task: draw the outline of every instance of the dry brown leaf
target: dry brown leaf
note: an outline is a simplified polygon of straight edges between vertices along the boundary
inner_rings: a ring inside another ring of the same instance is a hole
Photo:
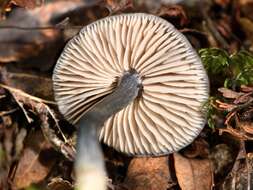
[[[43,0],[11,0],[10,3],[14,4],[21,7],[29,9],[33,9],[38,6],[42,5]]]
[[[37,30],[35,29],[43,26],[40,18],[38,18],[40,15],[33,14],[29,12],[22,9],[17,9],[12,12],[8,18],[0,23],[0,29],[1,27],[0,34],[0,61],[3,62],[19,61],[29,57],[38,56],[41,51],[50,48],[51,46],[54,47],[56,42],[60,40],[61,34],[59,30]],[[33,28],[27,30],[24,28]]]
[[[253,123],[249,121],[239,121],[238,117],[236,117],[236,125],[237,127],[242,129],[245,133],[249,133],[246,135],[248,135],[252,136],[253,134]]]
[[[252,153],[249,153],[247,154],[245,149],[245,145],[243,141],[240,141],[241,146],[235,162],[234,161],[234,165],[230,173],[220,185],[220,187],[218,186],[219,189],[230,190],[249,190],[253,189],[252,177],[253,171],[252,165],[253,161]]]
[[[54,177],[48,185],[48,189],[51,190],[72,190],[74,189],[72,184],[70,182],[59,177],[55,178]]]
[[[176,5],[167,6],[163,5],[158,11],[156,14],[161,17],[167,20],[172,23],[176,26],[178,26],[182,27],[188,24],[189,22],[189,21],[185,12],[185,11],[182,6]]]
[[[225,98],[229,98],[233,99],[237,98],[245,93],[236,92],[227,88],[222,88],[224,87],[218,89],[218,91],[222,93],[222,94]]]
[[[192,46],[196,49],[198,49],[208,47],[210,46],[208,41],[208,37],[206,33],[199,31],[195,29],[188,28],[185,28],[178,30],[183,33],[190,42]]]
[[[8,125],[5,124],[5,122],[0,123],[0,189],[3,190],[7,190],[9,189],[8,180],[8,173],[10,169],[11,165],[13,161],[13,155],[12,155],[14,147],[13,138],[16,134],[17,128],[17,124],[16,122],[12,123],[13,122],[9,116],[6,116],[2,117],[0,117],[2,119],[5,117],[9,121]]]
[[[49,100],[53,100],[53,94],[52,79],[37,72],[38,73],[24,73],[24,70],[21,69],[19,70],[16,69],[15,72],[9,71],[8,66],[9,64],[5,65],[7,66],[3,66],[2,71],[2,82],[7,85],[15,88],[20,89],[33,96]]]
[[[182,190],[209,190],[212,188],[213,182],[213,175],[211,165],[211,163],[209,159],[195,159],[183,157],[183,156],[177,153],[174,153],[174,158],[176,175],[178,180],[178,182]]]
[[[228,145],[224,144],[219,144],[217,145],[216,145],[211,149],[209,158],[211,159],[213,167],[213,171],[215,175],[217,181],[216,182],[221,180],[222,178],[220,177],[226,175],[230,168],[230,167],[234,160],[233,150]],[[219,177],[217,180],[217,176]]]
[[[239,97],[235,99],[233,103],[236,104],[244,104],[242,103],[248,104],[246,103],[250,104],[250,101],[251,103],[253,98],[251,97],[252,93],[253,92],[250,92],[245,94],[241,96],[239,96]]]
[[[195,139],[191,145],[187,147],[188,148],[184,150],[184,155],[188,157],[189,158],[201,157],[202,158],[207,158],[209,154],[209,144],[202,138],[198,138],[196,139]]]
[[[242,92],[247,92],[245,93],[249,92],[253,92],[253,87],[251,86],[241,85],[241,87],[240,87]]]
[[[240,114],[240,120],[243,121],[252,121],[253,119],[253,108],[251,108],[245,111]]]
[[[253,3],[253,0],[239,0],[240,4],[241,5],[245,5],[249,3]]]
[[[16,171],[14,175],[13,184],[14,189],[19,189],[27,187],[33,183],[37,183],[43,180],[47,176],[50,171],[56,160],[56,155],[57,155],[50,145],[47,141],[45,141],[44,137],[41,132],[42,131],[33,131],[35,132],[31,132],[27,139],[27,144],[26,142],[25,148],[17,165]]]
[[[253,39],[252,35],[253,29],[253,16],[252,12],[253,2],[252,0],[239,0],[238,3],[238,5],[239,9],[237,10],[236,19],[240,26],[242,30],[246,35],[246,42],[245,42],[249,47],[250,50],[253,51],[253,47],[252,45]]]
[[[231,0],[214,0],[214,2],[223,8],[226,8],[231,2]]]
[[[168,158],[166,155],[165,157],[149,158],[136,158],[132,159],[128,168],[127,176],[125,181],[125,185],[127,186],[129,190],[166,190],[169,186],[170,175],[169,171],[168,162]]]
[[[111,13],[120,12],[124,11],[126,9],[133,7],[133,3],[132,0],[120,0],[122,1],[114,0],[105,0],[105,4],[108,9],[109,9]]]
[[[42,62],[44,67],[51,68],[54,63],[57,56],[60,50],[63,46],[63,35],[58,24],[61,22],[60,18],[66,18],[68,13],[85,6],[84,2],[80,0],[76,0],[74,1],[57,1],[46,4],[41,7],[30,10],[18,9],[14,9],[6,19],[0,23],[0,61],[5,62],[20,61],[29,58],[31,59],[40,55],[40,59],[36,59],[38,63],[41,58],[42,60],[41,64],[38,64],[41,69]],[[41,56],[42,53],[45,56]],[[66,26],[62,26],[63,28]]]

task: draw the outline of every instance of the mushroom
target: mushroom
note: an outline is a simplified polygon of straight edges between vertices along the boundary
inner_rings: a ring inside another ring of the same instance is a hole
[[[105,189],[105,173],[102,155],[97,139],[112,147],[121,152],[131,155],[150,155],[155,156],[167,154],[180,150],[192,142],[199,134],[205,123],[205,112],[202,105],[207,101],[209,88],[208,78],[199,57],[186,38],[168,22],[156,16],[142,13],[134,13],[107,17],[84,27],[79,34],[69,41],[59,59],[54,70],[53,78],[55,97],[60,111],[68,121],[78,127],[77,154],[76,163],[77,181],[79,189]]]

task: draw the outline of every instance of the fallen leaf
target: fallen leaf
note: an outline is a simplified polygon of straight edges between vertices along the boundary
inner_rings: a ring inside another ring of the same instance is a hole
[[[236,105],[223,102],[219,101],[221,100],[216,100],[215,103],[217,104],[217,108],[221,110],[225,110],[229,112],[230,112],[236,108],[237,106]]]
[[[188,157],[189,158],[201,157],[202,158],[207,158],[209,154],[209,144],[202,138],[198,138],[194,140],[193,143],[192,143],[187,147],[188,148],[184,150],[184,155]]]
[[[83,1],[79,0],[74,1],[54,1],[32,10],[26,10],[21,8],[17,8],[13,10],[7,18],[0,23],[0,61],[3,62],[22,61],[29,58],[32,59],[32,58],[37,59],[37,63],[40,68],[43,63],[43,67],[52,68],[53,64],[54,64],[59,52],[63,47],[64,43],[62,30],[66,27],[57,25],[63,20],[68,17],[68,14],[81,8],[86,6]],[[38,63],[41,59],[41,64]],[[40,56],[43,54],[45,56]]]
[[[215,0],[214,2],[223,8],[226,8],[231,2],[231,0]]]
[[[124,182],[126,186],[127,186],[129,190],[167,190],[169,187],[170,178],[170,174],[168,164],[168,158],[169,157],[165,156],[164,157],[150,158],[136,158],[132,159],[128,168],[127,176],[125,182]]]
[[[208,37],[206,33],[193,29],[185,28],[178,30],[186,36],[186,37],[190,42],[192,46],[196,49],[206,48],[209,47]]]
[[[248,153],[247,155],[245,148],[245,145],[243,141],[239,141],[241,142],[241,147],[233,167],[229,175],[227,175],[226,179],[220,185],[219,189],[230,190],[251,190],[253,187],[252,179],[253,171],[252,162],[253,164],[253,157],[252,153]]]
[[[253,123],[250,121],[240,121],[237,115],[235,119],[236,121],[236,127],[240,129],[242,129],[242,133],[246,133],[245,135],[249,137],[250,138],[253,134]]]
[[[172,5],[170,6],[162,6],[161,8],[156,14],[161,17],[172,23],[176,26],[182,27],[186,25],[189,21],[185,12],[182,6],[176,5]]]
[[[109,9],[111,13],[120,12],[121,12],[129,8],[133,7],[133,3],[132,0],[119,0],[121,1],[115,0],[105,0],[105,4],[108,9]]]
[[[0,189],[3,190],[9,190],[8,177],[8,173],[11,167],[11,165],[13,162],[13,158],[12,154],[14,147],[13,138],[17,129],[17,124],[16,122],[12,123],[12,121],[10,118],[11,121],[10,126],[6,126],[4,122],[2,124],[0,121]],[[8,117],[10,116],[6,116],[4,117]]]
[[[217,176],[219,177],[218,181],[220,181],[221,176],[223,176],[227,174],[229,170],[233,166],[231,166],[235,158],[234,157],[236,156],[233,156],[234,152],[233,151],[228,145],[224,144],[219,144],[211,148],[209,159],[210,158],[212,161],[213,167],[213,171],[215,175],[215,177]]]
[[[61,34],[59,30],[35,30],[43,26],[40,20],[37,15],[31,13],[23,9],[15,9],[15,11],[12,11],[9,17],[5,20],[0,23],[0,61],[3,62],[19,61],[29,57],[37,56],[41,51],[54,45],[60,38]],[[33,28],[31,29],[24,29],[26,28]]]
[[[241,91],[244,92],[253,92],[253,87],[251,86],[241,85]]]
[[[240,120],[243,121],[247,121],[245,122],[249,121],[252,121],[253,119],[253,108],[249,108],[251,109],[245,111],[240,114]]]
[[[225,98],[229,98],[233,99],[237,98],[245,93],[236,92],[227,88],[222,88],[224,87],[218,89],[218,91],[222,93],[222,94]]]
[[[59,177],[55,178],[54,177],[48,185],[48,189],[51,190],[73,190],[74,188],[72,184],[70,182]]]
[[[176,176],[178,180],[179,185],[182,190],[209,190],[212,188],[213,182],[213,174],[211,166],[211,163],[209,159],[195,159],[183,157],[183,156],[177,153],[174,153],[174,159]]]
[[[57,155],[50,144],[45,140],[43,135],[42,135],[41,131],[32,131],[27,138],[27,141],[22,155],[17,165],[17,166],[13,181],[13,188],[19,189],[24,188],[29,186],[33,183],[37,183],[43,180],[48,174],[55,163],[56,161]]]
[[[11,0],[10,3],[15,4],[17,6],[18,6],[29,9],[33,9],[38,6],[42,5],[43,0]]]
[[[15,88],[20,89],[33,96],[34,96],[49,100],[54,100],[53,91],[52,81],[51,77],[44,76],[37,72],[31,73],[24,73],[23,69],[18,70],[17,68],[14,72],[12,71],[8,71],[12,69],[8,69],[10,64],[6,64],[6,66],[3,66],[2,71],[2,82],[7,85]]]
[[[246,35],[246,42],[245,42],[249,47],[250,51],[253,51],[253,45],[252,47],[253,38],[252,34],[253,30],[253,17],[252,10],[253,1],[251,0],[239,0],[238,5],[239,8],[237,9],[236,18],[236,19],[240,26],[242,30]]]

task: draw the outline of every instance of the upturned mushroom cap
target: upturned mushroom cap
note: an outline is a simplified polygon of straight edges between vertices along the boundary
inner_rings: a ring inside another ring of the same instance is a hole
[[[202,105],[207,101],[209,88],[207,76],[200,59],[186,38],[169,23],[161,18],[152,15],[140,13],[126,14],[108,17],[97,21],[85,27],[67,44],[56,65],[53,76],[55,97],[61,112],[73,125],[92,107],[115,89],[119,79],[125,71],[135,70],[140,77],[142,89],[138,97],[126,107],[108,119],[102,128],[99,136],[100,140],[120,151],[128,154],[143,155],[161,155],[177,151],[191,143],[200,132],[205,124],[205,113]]]

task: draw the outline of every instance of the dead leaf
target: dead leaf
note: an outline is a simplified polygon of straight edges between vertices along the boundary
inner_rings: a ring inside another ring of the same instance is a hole
[[[250,138],[253,134],[253,123],[250,121],[240,121],[237,115],[236,117],[235,117],[236,123],[236,127],[242,130],[243,133],[247,133],[245,134],[246,138],[248,135],[250,141]]]
[[[182,6],[176,5],[172,5],[170,6],[162,6],[161,8],[156,14],[161,17],[172,23],[176,26],[182,27],[186,25],[189,21],[185,12]]]
[[[240,10],[243,15],[244,16],[245,16],[251,20],[253,20],[252,8],[253,2],[252,0],[239,0],[238,3],[240,7]]]
[[[236,92],[227,88],[222,88],[224,87],[218,89],[218,91],[222,93],[222,94],[225,98],[229,98],[233,99],[237,98],[245,93]]]
[[[12,4],[16,4],[14,5],[29,9],[33,9],[38,6],[41,6],[43,2],[43,0],[11,0],[10,3]]]
[[[252,92],[248,92],[250,93],[247,93],[243,95],[242,95],[235,99],[233,103],[237,104],[241,104],[245,103],[246,104],[252,102],[253,98],[251,96],[253,93]]]
[[[209,190],[212,188],[213,184],[213,174],[211,166],[211,163],[209,159],[195,159],[183,157],[183,156],[177,153],[174,153],[175,170],[179,185],[182,190]]]
[[[72,184],[70,182],[59,177],[55,178],[54,177],[48,185],[48,189],[51,190],[73,190],[74,188]]]
[[[237,106],[233,104],[229,104],[224,102],[222,102],[219,100],[215,100],[216,105],[217,103],[217,108],[221,110],[225,110],[229,112],[233,111]]]
[[[215,0],[214,2],[223,8],[226,8],[231,2],[231,0]]]
[[[19,189],[24,188],[29,186],[33,183],[37,183],[43,180],[47,176],[51,169],[54,164],[55,164],[57,156],[56,152],[53,150],[51,145],[45,140],[43,135],[42,135],[41,131],[32,131],[27,138],[27,141],[22,155],[17,165],[17,166],[13,181],[13,187]]]
[[[15,140],[15,153],[14,157],[13,155],[14,159],[20,158],[19,157],[21,154],[23,150],[24,146],[24,140],[27,134],[27,130],[25,128],[21,128],[18,133]]]
[[[233,167],[230,173],[223,182],[220,186],[220,189],[229,190],[245,190],[243,189],[251,190],[253,187],[252,179],[253,173],[253,169],[252,165],[253,163],[253,158],[252,153],[249,153],[247,154],[245,149],[245,145],[243,141],[240,141],[241,146],[235,162]]]
[[[2,80],[3,83],[9,86],[11,86],[15,88],[20,89],[33,96],[34,96],[49,100],[54,100],[53,91],[52,81],[51,77],[44,76],[37,72],[31,73],[24,73],[24,70],[20,69],[16,69],[14,72],[9,69],[8,64],[5,66],[3,66],[1,74]]]
[[[186,36],[186,37],[190,42],[192,46],[196,49],[205,48],[210,46],[208,41],[208,37],[206,33],[193,29],[188,28],[185,28],[178,30]]]
[[[42,26],[42,24],[38,17],[22,9],[15,9],[6,20],[2,21],[0,25],[1,30],[0,31],[0,62],[7,62],[24,60],[25,58],[30,57],[36,56],[43,50],[50,47],[49,45],[53,46],[56,41],[60,39],[61,35],[59,30],[27,30],[22,28],[29,27],[34,29]]]
[[[226,173],[232,168],[230,167],[234,160],[233,151],[228,145],[224,144],[218,144],[211,149],[209,158],[212,160],[213,167],[213,171],[215,175],[216,176],[214,177],[219,176],[219,181],[221,180],[220,177],[226,175]]]
[[[243,121],[252,121],[253,119],[253,108],[251,108],[245,111],[240,114],[240,120]]]
[[[241,87],[240,87],[242,92],[253,92],[253,87],[251,86],[241,85]]]
[[[28,122],[31,123],[34,119],[29,116],[29,112],[33,111],[33,113],[38,115],[40,119],[41,123],[41,128],[43,133],[46,138],[56,150],[60,151],[64,155],[70,160],[73,161],[75,153],[75,151],[72,140],[67,140],[67,139],[63,133],[58,123],[58,120],[55,115],[54,111],[49,108],[45,103],[51,104],[55,104],[55,102],[53,102],[41,99],[37,97],[32,96],[26,93],[21,90],[17,89],[4,85],[3,86],[0,82],[0,87],[1,87],[9,91],[12,95],[16,102],[19,106],[23,112]],[[57,133],[60,133],[63,139],[63,140],[60,139],[52,128],[50,128],[49,119],[52,119],[58,131]],[[25,108],[25,107],[29,107],[29,111]]]
[[[207,158],[209,154],[209,144],[202,138],[198,138],[194,140],[193,143],[186,148],[183,153],[184,153],[185,156],[189,158],[201,157],[202,158]]]
[[[121,1],[115,0],[105,0],[105,6],[109,9],[111,13],[120,12],[121,12],[129,8],[133,7],[133,3],[132,0],[119,0]]]
[[[252,34],[253,30],[253,17],[252,10],[253,1],[251,0],[239,0],[238,5],[239,9],[238,7],[236,14],[236,19],[242,29],[242,30],[246,35],[246,40],[245,44],[247,44],[248,45],[250,50],[253,51],[253,45],[252,47],[253,38]]]
[[[168,187],[169,189],[170,174],[168,164],[168,158],[169,157],[165,156],[164,157],[150,158],[134,158],[132,159],[128,168],[127,176],[125,182],[124,182],[126,186],[127,186],[129,190],[167,190]]]
[[[12,154],[14,147],[13,138],[16,134],[15,135],[17,128],[17,123],[12,123],[12,122],[11,118],[10,120],[11,121],[10,126],[6,126],[5,123],[0,123],[0,189],[3,190],[7,190],[9,189],[8,178],[8,174],[11,167],[11,165],[13,162],[13,158]],[[9,118],[11,117],[8,116],[4,116]]]
[[[0,61],[3,62],[21,61],[30,58],[35,58],[42,54],[45,56],[40,56],[40,59],[37,58],[37,63],[41,58],[42,62],[39,65],[43,64],[43,67],[51,68],[54,64],[60,50],[64,45],[62,29],[57,24],[67,17],[69,12],[72,12],[86,6],[83,1],[79,0],[73,1],[59,1],[51,2],[39,8],[36,8],[32,10],[26,10],[19,8],[14,9],[10,14],[7,19],[0,23]],[[58,22],[54,23],[56,19]]]

